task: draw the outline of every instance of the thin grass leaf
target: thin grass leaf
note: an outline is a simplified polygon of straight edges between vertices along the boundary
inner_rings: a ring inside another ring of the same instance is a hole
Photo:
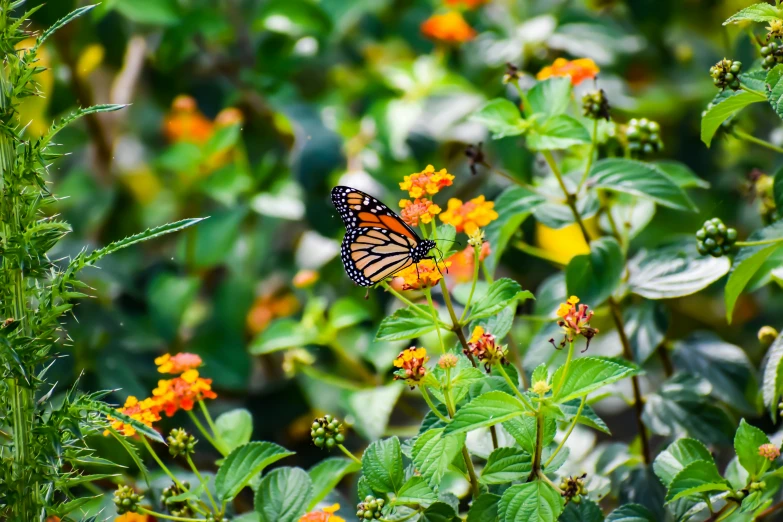
[[[97,6],[97,4],[83,6],[73,11],[56,22],[45,31],[41,35],[37,40],[33,48],[35,53],[41,45],[58,30],[75,19],[85,14]]]
[[[113,112],[125,108],[127,104],[101,104],[83,108],[79,108],[57,122],[53,123],[46,135],[41,138],[38,145],[39,150],[43,150],[46,146],[56,134],[75,121],[84,116],[91,114],[107,112]]]
[[[152,428],[141,422],[134,419],[129,416],[118,411],[104,403],[96,401],[86,401],[80,405],[80,409],[85,410],[94,410],[121,421],[131,426],[138,432],[157,442],[165,443],[161,435]]]

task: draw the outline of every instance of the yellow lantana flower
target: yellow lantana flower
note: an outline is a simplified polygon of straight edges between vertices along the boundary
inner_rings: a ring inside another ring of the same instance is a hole
[[[401,189],[408,192],[410,197],[416,199],[426,195],[427,194],[432,195],[436,194],[443,188],[452,185],[454,176],[448,173],[445,168],[436,172],[432,165],[428,165],[423,171],[409,175],[404,177],[404,181],[399,183]]]
[[[491,222],[498,218],[498,214],[494,209],[494,202],[486,201],[483,195],[464,203],[460,199],[452,198],[448,201],[447,210],[440,215],[440,219],[444,223],[453,225],[458,232],[465,232],[469,235],[475,234],[478,228],[487,226]]]

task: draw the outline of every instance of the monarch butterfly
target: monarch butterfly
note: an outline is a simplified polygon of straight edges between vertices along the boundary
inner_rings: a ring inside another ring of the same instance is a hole
[[[372,286],[395,274],[413,264],[417,264],[424,259],[436,259],[428,253],[437,246],[434,240],[423,240],[393,211],[373,197],[356,189],[339,185],[331,190],[332,201],[346,227],[346,232],[341,249],[341,258],[348,276],[356,283],[362,286]]]

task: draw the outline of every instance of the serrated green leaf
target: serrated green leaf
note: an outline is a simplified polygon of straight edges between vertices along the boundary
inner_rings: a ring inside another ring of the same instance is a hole
[[[768,22],[781,19],[781,12],[774,6],[764,2],[754,4],[739,11],[727,19],[722,25],[743,21]]]
[[[282,467],[273,470],[261,480],[255,496],[255,510],[259,515],[259,522],[296,522],[306,513],[312,494],[312,483],[307,473],[299,468]]]
[[[734,446],[739,462],[754,480],[760,478],[760,473],[768,467],[768,460],[759,454],[759,447],[770,442],[766,434],[761,430],[747,423],[745,419],[741,419],[740,424],[735,435],[734,442]]]
[[[660,205],[679,210],[695,211],[696,207],[684,191],[666,174],[654,165],[634,160],[617,158],[609,158],[600,160],[594,164],[590,171],[589,178],[591,184],[597,188],[615,192],[625,193],[651,200]]]
[[[366,305],[352,298],[345,297],[337,300],[328,308],[328,318],[329,326],[336,330],[346,328],[360,323],[370,318],[370,313]]]
[[[473,320],[491,316],[499,313],[504,309],[511,306],[521,300],[523,301],[533,297],[532,293],[522,289],[518,282],[508,278],[502,278],[493,282],[488,289],[485,295],[471,307],[470,315],[470,319]]]
[[[577,422],[607,434],[608,435],[612,435],[608,427],[605,423],[590,406],[586,404],[583,408],[579,418]],[[579,409],[581,401],[580,399],[575,399],[559,405],[567,420],[573,419]]]
[[[471,505],[468,511],[467,518],[467,522],[496,522],[498,517],[498,504],[500,500],[501,496],[491,493],[482,493]]]
[[[307,508],[311,510],[332,491],[345,476],[358,471],[361,469],[361,465],[353,460],[337,457],[329,457],[307,470],[313,485],[313,495]]]
[[[593,501],[582,496],[579,503],[569,502],[558,520],[560,522],[604,522],[604,516],[600,507]]]
[[[564,498],[552,486],[541,480],[536,480],[532,482],[512,486],[503,493],[499,505],[499,514],[500,522],[555,522],[564,508]]]
[[[601,305],[615,290],[619,284],[624,271],[625,261],[622,249],[616,240],[612,237],[604,237],[591,242],[589,254],[573,256],[566,268],[566,282],[568,295],[577,295],[584,302],[595,308]]]
[[[437,500],[437,495],[428,484],[426,478],[419,476],[413,476],[404,483],[392,502],[393,505],[404,505],[408,504],[423,505],[427,505]]]
[[[697,461],[713,461],[712,455],[705,445],[696,439],[686,438],[682,438],[672,443],[663,451],[658,455],[653,463],[653,469],[656,475],[667,488],[678,473],[688,465]]]
[[[315,333],[306,328],[298,321],[288,318],[281,318],[270,323],[268,327],[261,332],[251,343],[248,349],[251,354],[256,355],[267,354],[291,348],[303,347],[315,341]]]
[[[773,420],[777,418],[779,401],[781,394],[783,394],[783,334],[779,334],[768,350],[763,370],[762,379],[762,393],[764,405],[769,409]]]
[[[383,319],[376,335],[376,340],[387,341],[394,341],[415,338],[435,330],[435,325],[432,317],[427,317],[420,313],[415,311],[409,307],[396,310],[392,315]]]
[[[504,190],[495,200],[495,208],[499,217],[488,225],[484,230],[486,239],[492,246],[491,252],[484,262],[487,267],[494,273],[500,258],[513,234],[538,206],[546,202],[546,198],[524,187],[513,186]]]
[[[571,102],[572,83],[569,77],[552,77],[545,80],[537,82],[527,93],[527,98],[532,114],[538,113],[550,116],[565,114]]]
[[[413,461],[418,471],[428,482],[432,486],[436,486],[440,481],[451,463],[460,452],[465,443],[465,434],[444,435],[444,429],[430,429],[419,436],[413,447]]]
[[[527,122],[521,117],[519,109],[510,101],[506,99],[497,98],[487,102],[480,108],[470,116],[470,120],[485,125],[492,133],[494,139],[498,139],[509,136],[514,136],[522,134],[528,126]]]
[[[271,464],[294,453],[274,443],[254,441],[234,449],[227,457],[218,470],[215,480],[215,489],[218,500],[232,500],[255,477]]]
[[[494,450],[490,455],[485,466],[481,472],[480,481],[485,484],[502,484],[525,479],[530,474],[532,467],[532,458],[530,454],[518,448],[512,447],[501,447]]]
[[[653,163],[655,166],[666,174],[682,189],[691,188],[701,188],[705,189],[710,188],[710,183],[700,177],[686,165],[678,161],[668,160],[658,160]]]
[[[644,506],[637,504],[628,504],[619,507],[607,516],[605,522],[657,522],[653,514]]]
[[[253,419],[252,414],[247,410],[242,408],[239,408],[226,412],[217,417],[215,421],[218,439],[222,441],[226,451],[230,452],[238,447],[248,443],[251,439],[253,427]]]
[[[716,104],[714,100],[711,108],[707,109],[701,121],[701,140],[709,147],[715,134],[722,123],[749,105],[760,102],[766,101],[766,97],[763,97],[755,93],[741,90],[727,95]]]
[[[542,124],[541,124],[528,131],[527,136],[527,144],[530,149],[538,151],[545,150],[562,150],[577,145],[589,143],[591,139],[590,135],[586,128],[578,120],[563,114],[548,117]]]
[[[404,471],[399,439],[395,436],[389,438],[376,441],[370,444],[362,456],[362,472],[371,487],[375,490],[381,492],[398,492],[404,483]]]
[[[640,373],[639,367],[634,364],[618,358],[596,357],[590,356],[577,359],[572,362],[566,379],[559,388],[554,398],[557,402],[565,402],[582,396],[621,379]],[[559,374],[555,374],[555,383]]]
[[[421,522],[456,522],[459,518],[454,508],[450,505],[441,501],[439,501],[432,504],[423,511],[421,517]]]
[[[700,461],[691,462],[673,478],[669,486],[666,498],[666,503],[668,504],[682,498],[697,494],[718,491],[727,491],[731,489],[728,483],[720,474],[713,461]]]
[[[445,429],[444,434],[454,434],[468,432],[479,428],[491,426],[519,416],[526,410],[524,404],[516,398],[502,391],[491,391],[480,396],[458,409],[452,421]]]

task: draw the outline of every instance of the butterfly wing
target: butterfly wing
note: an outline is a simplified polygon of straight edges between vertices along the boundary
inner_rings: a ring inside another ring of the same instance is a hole
[[[339,186],[332,189],[331,195],[332,201],[346,227],[348,232],[355,228],[372,227],[386,229],[409,238],[418,244],[420,239],[414,230],[409,227],[397,214],[372,196],[351,187]]]
[[[341,257],[348,276],[356,283],[362,286],[372,286],[382,281],[413,264],[411,253],[415,245],[411,239],[396,232],[380,228],[369,227],[353,228],[347,232],[342,244]]]

